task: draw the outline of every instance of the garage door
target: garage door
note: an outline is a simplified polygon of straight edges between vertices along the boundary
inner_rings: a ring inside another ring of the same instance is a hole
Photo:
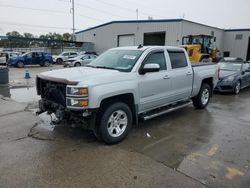
[[[122,35],[118,36],[118,47],[127,46],[134,46],[135,44],[135,39],[134,35]]]

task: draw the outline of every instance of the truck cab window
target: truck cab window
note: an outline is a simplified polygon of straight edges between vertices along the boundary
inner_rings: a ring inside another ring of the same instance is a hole
[[[147,64],[159,64],[160,68],[160,70],[165,70],[167,69],[166,64],[164,53],[163,51],[161,52],[156,52],[152,54],[150,54],[147,58],[144,63],[144,65]]]
[[[171,63],[172,69],[187,67],[188,66],[186,57],[184,52],[178,51],[169,51],[169,53],[168,51]]]

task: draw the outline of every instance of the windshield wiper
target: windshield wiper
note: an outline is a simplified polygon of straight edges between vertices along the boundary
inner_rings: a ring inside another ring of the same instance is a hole
[[[101,68],[105,69],[118,70],[116,69],[111,67],[103,66],[95,66],[95,68]]]

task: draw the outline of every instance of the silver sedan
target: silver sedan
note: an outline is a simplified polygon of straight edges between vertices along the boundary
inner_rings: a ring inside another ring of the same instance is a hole
[[[97,58],[97,55],[91,54],[83,54],[85,55],[80,55],[74,58],[69,59],[67,60],[69,61],[65,62],[64,67],[77,67],[82,66],[88,64],[93,60]]]

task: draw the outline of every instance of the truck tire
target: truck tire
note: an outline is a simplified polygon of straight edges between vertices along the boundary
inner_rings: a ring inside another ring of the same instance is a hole
[[[18,61],[16,65],[17,65],[18,68],[23,68],[24,67],[24,63],[22,61]]]
[[[201,88],[197,96],[196,96],[192,99],[194,107],[197,109],[204,109],[209,103],[211,96],[212,89],[211,88],[208,84],[204,83],[205,84],[202,84]]]
[[[132,114],[131,110],[127,104],[121,102],[117,102],[105,108],[100,118],[99,125],[98,130],[99,128],[99,133],[102,140],[107,144],[112,144],[117,143],[123,140],[127,135],[132,126]]]

